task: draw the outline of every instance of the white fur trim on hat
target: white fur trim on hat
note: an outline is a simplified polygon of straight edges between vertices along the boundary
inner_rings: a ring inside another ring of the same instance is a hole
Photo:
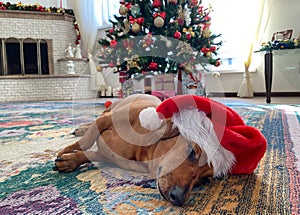
[[[147,108],[142,110],[139,115],[139,120],[141,124],[141,126],[149,130],[154,130],[158,129],[161,125],[162,121],[159,117],[157,113],[155,108],[153,107],[149,107]]]
[[[172,118],[174,124],[178,129],[181,134],[187,139],[199,145],[202,150],[204,150],[207,156],[207,162],[210,166],[212,164],[214,172],[214,177],[221,176],[227,174],[235,163],[235,158],[232,152],[225,149],[220,143],[214,130],[211,120],[207,117],[205,113],[196,109],[185,109],[187,110],[182,110],[178,113],[174,114]]]

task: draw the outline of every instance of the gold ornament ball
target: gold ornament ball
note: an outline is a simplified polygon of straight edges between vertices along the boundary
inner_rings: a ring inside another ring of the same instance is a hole
[[[212,51],[211,53],[210,51],[206,53],[206,57],[210,58],[212,55]]]
[[[164,23],[164,19],[161,17],[159,16],[155,18],[154,21],[154,26],[158,28],[159,28],[163,27]]]
[[[187,73],[188,74],[192,72],[192,65],[189,63],[185,63],[183,66],[183,71]]]
[[[137,33],[141,31],[141,26],[137,23],[135,22],[132,26],[131,28],[132,32]]]
[[[119,14],[122,15],[126,15],[128,12],[128,8],[122,5],[121,5],[119,9]]]
[[[202,33],[205,38],[209,38],[211,35],[211,30],[210,32],[209,28],[207,28],[202,32],[204,33]]]
[[[101,65],[97,65],[96,69],[97,69],[98,72],[102,72],[103,71],[103,67]]]

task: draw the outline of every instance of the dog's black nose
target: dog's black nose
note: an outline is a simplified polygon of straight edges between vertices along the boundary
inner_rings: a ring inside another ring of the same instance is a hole
[[[176,206],[183,206],[183,205],[185,201],[184,194],[184,192],[185,194],[184,189],[181,188],[177,186],[173,187],[169,192],[169,197],[170,203]]]

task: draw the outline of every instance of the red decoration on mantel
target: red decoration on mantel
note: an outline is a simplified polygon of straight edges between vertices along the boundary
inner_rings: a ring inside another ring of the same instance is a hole
[[[74,21],[74,28],[76,32],[77,37],[75,43],[76,45],[80,44],[81,36],[78,25],[76,21]]]

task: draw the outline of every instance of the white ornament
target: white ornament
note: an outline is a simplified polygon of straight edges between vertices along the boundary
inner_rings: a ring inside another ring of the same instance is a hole
[[[221,74],[219,74],[221,73],[216,71],[212,73],[212,76],[217,79],[219,79]]]
[[[80,59],[82,58],[80,46],[78,43],[75,49],[75,58]]]
[[[69,62],[68,60],[67,66],[67,70],[68,68],[67,74],[75,74],[74,70],[75,66],[74,62],[70,60]]]
[[[74,49],[71,45],[70,43],[68,47],[67,48],[66,50],[65,48],[66,57],[69,58],[73,58],[74,56]]]
[[[191,14],[191,10],[187,8],[184,10],[184,18],[186,22],[186,25],[189,26],[191,22],[191,17],[190,19]]]

